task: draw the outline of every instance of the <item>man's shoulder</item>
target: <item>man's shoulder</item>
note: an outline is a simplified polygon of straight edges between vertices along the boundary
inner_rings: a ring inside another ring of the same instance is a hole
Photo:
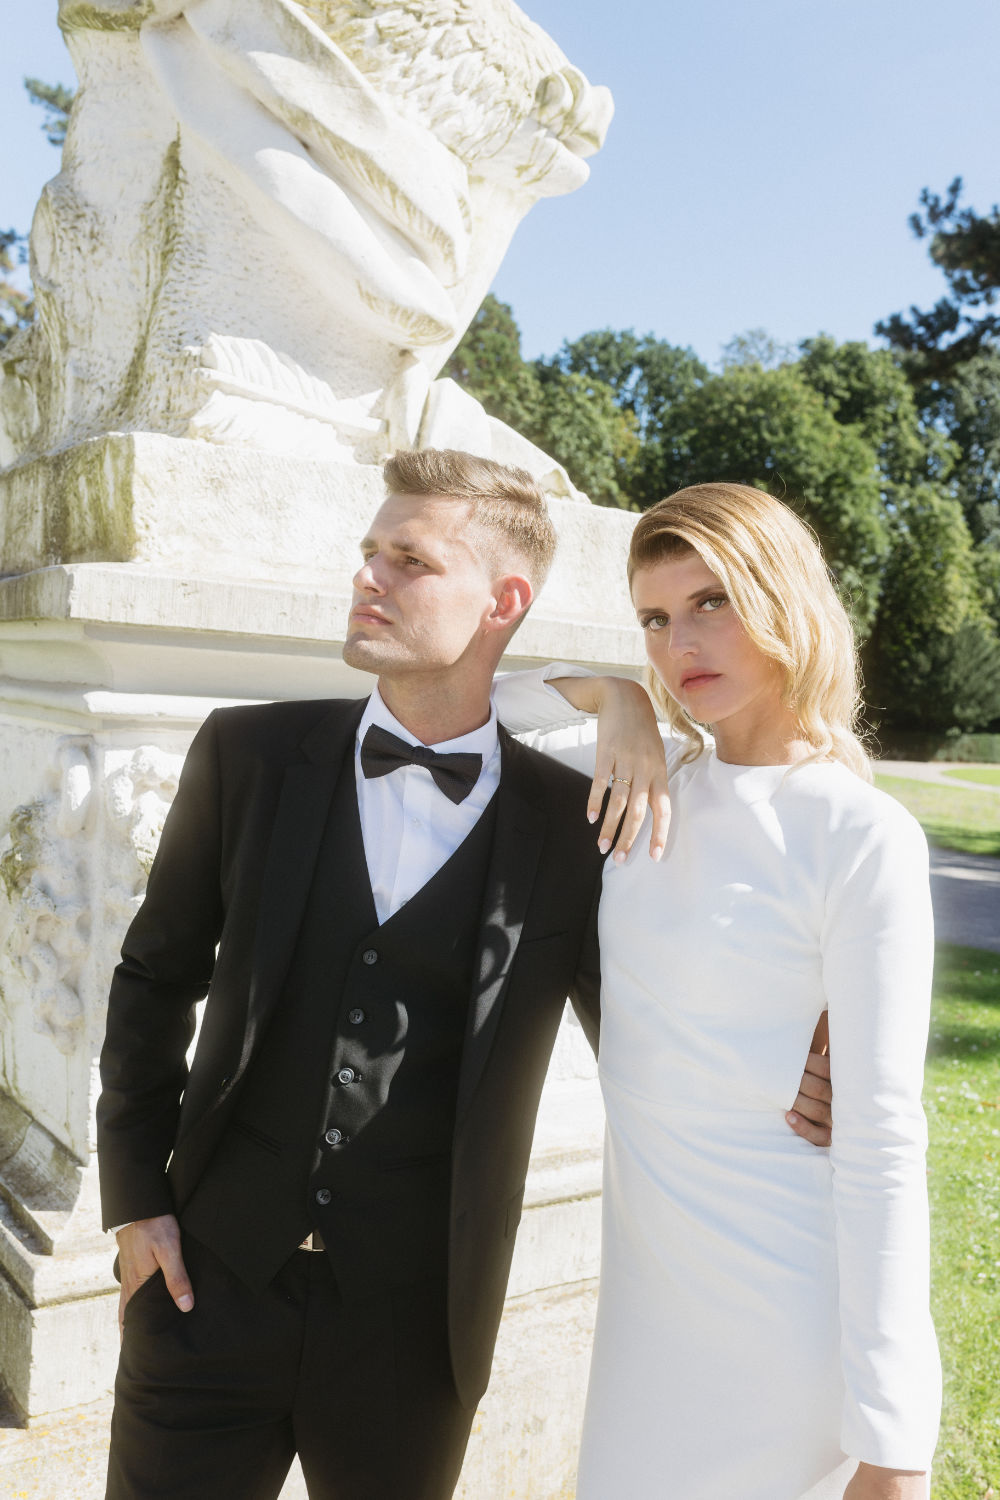
[[[508,743],[507,766],[504,774],[512,773],[524,782],[542,805],[550,818],[575,830],[581,829],[589,832],[590,826],[586,823],[585,814],[591,779],[577,769],[567,766],[541,751],[511,739]]]
[[[332,726],[353,714],[360,715],[363,709],[363,701],[359,699],[290,700],[225,707],[215,710],[214,718],[220,738],[230,744],[261,751],[273,750],[279,752],[297,746],[313,732],[328,723]]]

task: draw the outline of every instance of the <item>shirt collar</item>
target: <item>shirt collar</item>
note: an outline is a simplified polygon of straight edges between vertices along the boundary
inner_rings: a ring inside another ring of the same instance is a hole
[[[484,768],[499,749],[496,711],[491,699],[489,719],[483,726],[457,738],[435,743],[429,747],[440,753],[466,752],[479,753],[482,757]],[[374,724],[396,735],[410,745],[416,745],[422,742],[397,720],[385,704],[377,686],[373,690],[358,727],[356,744],[359,748],[368,728]]]

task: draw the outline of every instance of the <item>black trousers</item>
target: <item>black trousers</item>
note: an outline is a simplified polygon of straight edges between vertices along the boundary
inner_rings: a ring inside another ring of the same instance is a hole
[[[311,1500],[449,1500],[457,1483],[474,1413],[461,1407],[453,1387],[447,1344],[446,1288],[442,1277],[357,1303],[343,1302],[325,1254],[297,1250],[260,1297],[253,1295],[207,1247],[185,1234],[182,1247],[197,1299],[191,1313],[178,1312],[159,1273],[142,1286],[127,1305],[112,1421],[107,1500],[276,1500],[296,1451],[300,1458]]]

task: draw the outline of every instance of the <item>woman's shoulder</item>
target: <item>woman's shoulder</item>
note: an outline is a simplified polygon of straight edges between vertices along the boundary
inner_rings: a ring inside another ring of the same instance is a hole
[[[808,813],[812,819],[822,821],[836,844],[855,849],[859,846],[926,850],[926,838],[918,822],[898,800],[858,775],[841,762],[806,762],[794,769],[786,776],[783,789],[789,803]]]

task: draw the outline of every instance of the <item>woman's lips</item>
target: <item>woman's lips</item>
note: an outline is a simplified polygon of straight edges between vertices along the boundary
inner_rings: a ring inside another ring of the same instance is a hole
[[[708,684],[717,680],[722,674],[708,672],[688,675],[682,681],[682,690],[687,691],[708,685]]]

